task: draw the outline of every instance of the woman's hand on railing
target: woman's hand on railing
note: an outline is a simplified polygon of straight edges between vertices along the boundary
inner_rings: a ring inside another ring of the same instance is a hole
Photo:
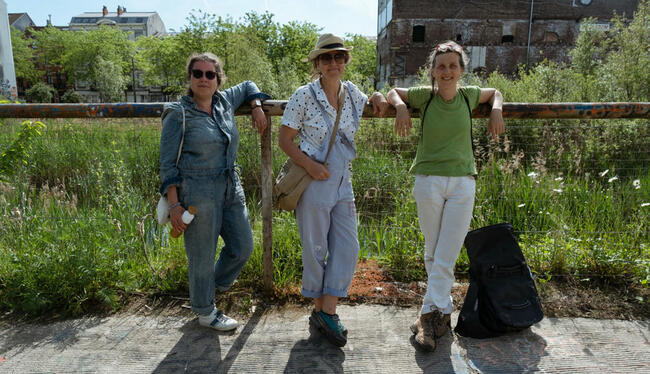
[[[259,134],[261,134],[265,129],[267,125],[267,122],[265,114],[262,108],[261,103],[260,106],[257,106],[251,110],[251,112],[252,122],[253,126],[257,128]]]
[[[373,107],[373,115],[378,117],[382,117],[384,116],[389,105],[384,95],[379,92],[374,92],[372,96],[370,97],[369,101]]]

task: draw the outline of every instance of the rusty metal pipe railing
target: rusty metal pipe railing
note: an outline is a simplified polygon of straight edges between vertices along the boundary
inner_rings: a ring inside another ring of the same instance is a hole
[[[524,119],[597,119],[630,118],[650,118],[650,102],[616,102],[578,103],[503,103],[503,118]],[[165,103],[106,103],[104,104],[0,104],[0,118],[137,118],[160,117]],[[263,283],[268,290],[273,288],[272,239],[272,193],[273,181],[272,170],[271,117],[282,115],[287,102],[279,100],[268,100],[263,103],[263,108],[266,113],[268,126],[261,136],[261,161],[263,237],[262,243],[263,251]],[[491,110],[488,104],[482,104],[472,112],[475,118],[486,118]],[[243,106],[236,111],[236,115],[250,115],[250,106]],[[364,109],[363,118],[373,117],[371,105],[367,105]],[[395,117],[395,111],[391,106],[385,117]],[[411,117],[419,117],[418,110],[411,110]]]
[[[565,103],[503,103],[503,118],[532,119],[598,119],[621,118],[650,118],[650,102],[594,102],[590,103],[572,102]],[[130,118],[159,117],[162,111],[164,103],[104,103],[102,104],[0,104],[0,118]],[[286,100],[268,100],[264,102],[264,111],[271,116],[281,116],[286,105]],[[472,112],[475,118],[484,118],[489,115],[490,109],[488,104],[482,104]],[[368,104],[364,109],[363,118],[372,118],[372,108]],[[236,115],[245,115],[250,113],[250,107],[244,106],[237,110]],[[395,117],[395,112],[392,106],[385,117]],[[412,117],[418,117],[418,110],[411,110]]]

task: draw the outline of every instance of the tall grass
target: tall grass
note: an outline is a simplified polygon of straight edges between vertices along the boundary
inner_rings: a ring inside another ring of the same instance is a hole
[[[96,308],[117,309],[125,294],[140,292],[187,293],[187,267],[182,240],[169,239],[166,228],[157,226],[152,215],[157,197],[159,120],[49,120],[42,135],[34,139],[26,164],[15,163],[15,175],[0,185],[0,307],[34,314],[51,311],[74,315]],[[611,121],[508,121],[507,141],[493,144],[484,136],[485,122],[475,121],[475,139],[480,172],[472,228],[505,221],[513,223],[533,271],[542,274],[571,274],[579,276],[626,276],[636,282],[648,282],[650,275],[648,226],[650,214],[650,173],[648,169],[648,122],[615,120]],[[353,165],[353,180],[358,213],[361,256],[376,258],[397,281],[424,280],[423,242],[411,193],[413,178],[407,172],[415,152],[417,131],[405,139],[394,136],[392,120],[363,120],[358,134],[359,154]],[[242,136],[238,161],[247,197],[255,239],[255,252],[240,276],[240,285],[258,287],[262,276],[259,136],[250,129],[249,118],[238,118]],[[273,219],[274,279],[279,288],[299,284],[302,269],[300,240],[293,214],[276,212]],[[0,138],[0,150],[11,143],[21,129],[18,121],[5,121]],[[274,142],[273,167],[276,172],[285,158]],[[466,271],[469,263],[464,252],[458,260],[457,271]]]

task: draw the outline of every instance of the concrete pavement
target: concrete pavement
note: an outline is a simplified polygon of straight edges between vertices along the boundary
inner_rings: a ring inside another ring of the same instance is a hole
[[[0,373],[285,373],[419,373],[518,373],[529,372],[562,373],[650,373],[650,321],[595,320],[580,318],[548,318],[524,332],[483,340],[471,339],[449,334],[442,338],[434,353],[421,353],[412,346],[409,326],[417,315],[417,308],[371,305],[343,306],[338,310],[343,322],[350,331],[348,344],[342,349],[333,347],[315,331],[308,331],[308,307],[289,307],[277,310],[256,310],[251,317],[243,321],[235,334],[223,334],[199,326],[195,318],[184,316],[169,317],[133,315],[102,318],[92,317],[44,324],[0,322]],[[457,317],[456,313],[452,318],[453,326]]]

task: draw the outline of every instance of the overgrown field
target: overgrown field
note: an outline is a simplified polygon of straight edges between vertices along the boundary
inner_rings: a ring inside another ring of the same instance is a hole
[[[96,307],[117,308],[123,295],[136,292],[187,293],[187,269],[182,240],[168,239],[167,228],[157,226],[152,214],[157,200],[159,119],[130,120],[49,120],[40,135],[34,135],[22,164],[18,157],[12,165],[13,174],[0,184],[0,307],[34,314],[52,310],[75,315]],[[649,127],[645,120],[541,121],[507,121],[507,138],[498,144],[487,140],[483,120],[475,120],[474,134],[480,170],[473,228],[505,221],[513,223],[533,271],[544,278],[557,275],[621,277],[646,284],[650,279],[650,242],[648,234],[650,219]],[[358,136],[359,156],[353,166],[362,257],[376,257],[397,281],[424,280],[425,272],[422,259],[423,241],[411,192],[413,178],[407,172],[414,154],[417,134],[399,139],[392,131],[392,120],[363,120]],[[240,276],[240,284],[259,288],[262,275],[259,137],[250,128],[250,119],[239,117],[242,139],[238,161],[247,195],[256,244],[255,253]],[[275,212],[273,225],[275,282],[280,287],[300,283],[301,272],[300,243],[293,215]],[[5,120],[0,135],[0,149],[6,149],[22,129],[19,121]],[[286,159],[274,142],[274,171]],[[459,273],[467,270],[468,262],[464,252],[456,263]]]

